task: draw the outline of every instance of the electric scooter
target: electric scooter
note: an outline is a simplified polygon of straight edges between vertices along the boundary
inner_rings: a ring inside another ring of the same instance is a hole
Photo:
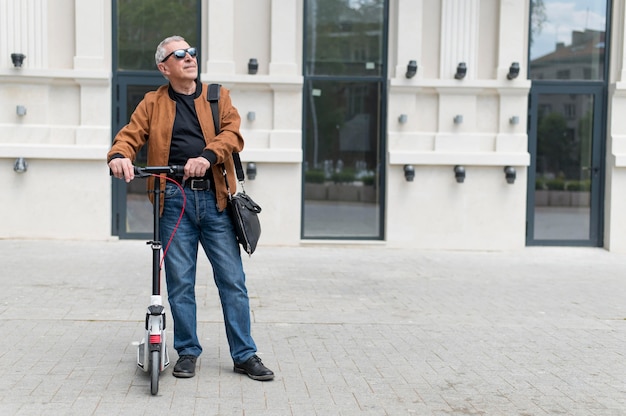
[[[154,189],[148,192],[154,192],[153,211],[153,239],[146,243],[152,247],[152,293],[145,319],[145,335],[138,346],[137,355],[137,365],[145,372],[149,372],[151,381],[151,395],[158,394],[160,372],[164,370],[170,363],[166,343],[166,318],[160,290],[161,253],[162,245],[159,228],[159,212],[161,193],[160,184],[164,174],[183,175],[183,166],[143,167],[134,166],[135,177],[144,178],[154,176]],[[165,248],[163,256],[167,255]]]

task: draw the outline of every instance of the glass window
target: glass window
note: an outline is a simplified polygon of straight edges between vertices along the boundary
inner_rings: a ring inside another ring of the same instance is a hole
[[[378,76],[382,75],[383,55],[383,18],[384,0],[308,0],[306,4],[306,50],[305,75],[345,75],[358,76],[363,75]]]
[[[591,216],[590,193],[592,186],[592,147],[594,108],[594,94],[576,94],[538,94],[539,108],[543,108],[537,121],[537,137],[534,221],[534,238],[538,240],[583,240],[590,239],[590,220]],[[551,111],[552,108],[561,110]]]
[[[199,2],[195,0],[117,0],[118,11],[117,34],[117,56],[118,70],[155,70],[154,54],[156,47],[161,40],[172,35],[181,35],[191,46],[197,46],[197,24],[199,9]]]
[[[317,238],[338,237],[355,237],[378,238],[380,234],[380,215],[378,179],[379,153],[379,105],[381,94],[379,82],[368,82],[317,81],[310,84],[310,95],[312,102],[306,118],[305,179],[304,236]]]
[[[360,239],[383,239],[384,194],[381,185],[384,181],[383,158],[380,151],[385,138],[381,136],[383,122],[386,73],[383,63],[386,59],[387,2],[383,0],[305,0],[304,5],[305,14],[304,91],[305,112],[303,129],[304,139],[304,191],[302,233],[303,238]]]
[[[607,0],[531,0],[530,70],[530,78],[534,80],[604,80],[604,64],[607,4]]]

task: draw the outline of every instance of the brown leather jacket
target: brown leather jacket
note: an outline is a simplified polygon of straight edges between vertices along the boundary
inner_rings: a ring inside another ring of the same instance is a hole
[[[119,154],[134,161],[138,152],[146,143],[148,144],[147,161],[148,166],[166,166],[168,162],[175,113],[175,102],[169,95],[173,93],[167,84],[152,92],[148,92],[132,114],[130,122],[119,131],[108,154],[107,161]],[[221,212],[227,205],[228,195],[222,172],[222,163],[226,168],[228,180],[231,193],[235,194],[237,181],[232,156],[232,152],[240,152],[244,146],[244,141],[240,131],[240,117],[237,110],[232,104],[227,88],[221,87],[220,92],[219,107],[221,127],[220,133],[216,136],[210,105],[207,99],[208,85],[198,82],[195,100],[195,107],[206,144],[203,154],[210,162],[215,183],[217,203]],[[148,178],[147,188],[152,190],[154,178]],[[160,213],[163,212],[163,199],[161,199]],[[161,180],[162,191],[165,187],[165,180]],[[151,201],[153,195],[149,193]]]

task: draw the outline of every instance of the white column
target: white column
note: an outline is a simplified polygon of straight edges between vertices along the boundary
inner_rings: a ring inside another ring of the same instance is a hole
[[[111,100],[109,81],[106,75],[110,73],[111,69],[110,47],[111,43],[111,9],[109,0],[74,0],[75,54],[73,61],[74,70],[89,71],[98,71],[106,76],[100,80],[76,79],[80,87],[80,119],[75,134],[75,144],[80,145],[107,145],[110,141],[110,119],[102,108],[110,108]]]
[[[111,108],[111,93],[108,79],[100,80],[78,80],[80,87],[80,125],[76,127],[75,138],[76,145],[86,145],[90,146],[95,145],[106,146],[110,145],[111,136],[110,125],[110,114],[102,109]]]
[[[479,7],[479,0],[443,0],[442,9],[441,36],[442,35],[440,58],[440,78],[445,79],[453,78],[459,62],[465,62],[468,68],[467,72],[466,79],[471,79],[475,78],[477,62]]]
[[[523,17],[528,15],[528,11],[530,6],[527,0],[501,0],[500,5],[500,13],[498,55],[498,66],[497,70],[498,78],[506,78],[506,75],[512,62],[519,62],[521,69],[518,79],[525,79],[527,71],[526,64],[526,56],[527,52],[526,43],[526,39],[528,32],[526,27],[528,23]]]
[[[614,19],[612,29],[612,37],[615,41],[620,42],[621,37],[621,47],[622,51],[621,56],[621,65],[619,75],[616,80],[618,82],[626,82],[626,39],[620,36],[624,32],[626,25],[626,8],[623,2],[618,2],[614,6],[615,10],[620,12],[619,19]]]
[[[208,0],[208,59],[206,63],[206,72],[210,74],[235,74],[234,49],[235,28],[234,11],[234,1],[230,0]],[[249,30],[245,28],[241,30]]]
[[[47,68],[47,30],[48,26],[47,15],[48,0],[2,0],[0,4],[0,39],[4,39],[0,44],[0,53],[3,67],[13,67],[11,59],[11,53],[22,53],[27,56],[22,65],[23,68]]]
[[[79,0],[75,0],[75,44],[74,69],[96,69],[100,70],[105,69],[106,62],[105,57],[105,35],[111,32],[105,29],[104,24],[109,21],[105,16],[105,0],[93,0],[89,1]]]
[[[527,98],[530,85],[526,78],[527,70],[527,44],[526,39],[528,35],[527,20],[523,17],[527,16],[530,8],[529,0],[501,0],[499,13],[498,48],[498,59],[496,71],[497,78],[507,86],[500,90],[498,135],[496,139],[496,151],[521,153],[527,150],[527,137],[526,132],[528,103]],[[506,78],[510,67],[513,62],[518,62],[520,66],[520,73],[514,81]],[[512,125],[510,121],[511,117],[518,117],[518,123]],[[514,85],[516,88],[506,88]]]
[[[271,0],[271,61],[269,65],[269,75],[289,75],[287,76],[299,75],[296,55],[297,47],[296,43],[297,35],[297,22],[299,18],[297,14],[296,2],[292,0]]]
[[[423,14],[423,0],[398,0],[397,12],[398,30],[399,35],[397,41],[397,62],[395,74],[395,78],[404,78],[409,60],[416,60],[418,67],[416,78],[420,78],[423,71],[419,70],[427,63],[422,62],[422,40],[425,34],[423,30],[422,20]]]

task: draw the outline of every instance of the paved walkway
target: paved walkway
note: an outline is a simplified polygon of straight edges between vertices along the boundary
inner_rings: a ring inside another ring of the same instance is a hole
[[[201,262],[197,292],[199,307],[199,330],[204,349],[195,378],[175,379],[169,367],[162,374],[158,396],[149,395],[149,377],[135,366],[136,343],[142,337],[144,313],[149,299],[151,250],[143,241],[26,241],[0,240],[0,415],[395,415],[626,415],[626,256],[588,248],[529,248],[512,252],[473,252],[398,250],[367,246],[262,247],[250,258],[245,258],[253,319],[253,332],[263,361],[277,373],[274,382],[256,382],[232,371],[217,294],[206,261]],[[172,362],[178,357],[170,350]]]

